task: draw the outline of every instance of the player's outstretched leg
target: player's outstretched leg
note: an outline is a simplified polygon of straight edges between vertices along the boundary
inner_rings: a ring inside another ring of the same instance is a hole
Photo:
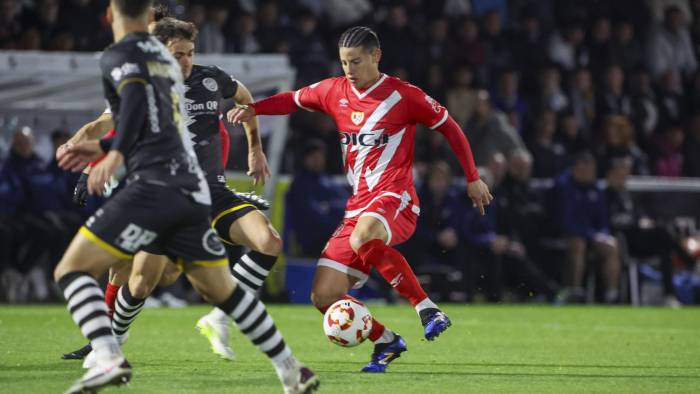
[[[275,263],[282,249],[282,243],[281,239],[266,217],[256,210],[249,211],[243,210],[243,214],[234,214],[241,211],[236,211],[231,214],[219,217],[215,222],[215,227],[219,234],[228,234],[228,237],[222,237],[229,242],[246,246],[253,249],[235,262],[232,268],[232,274],[240,287],[254,294],[260,289]],[[210,313],[202,317],[196,324],[196,329],[209,341],[212,351],[223,359],[234,360],[234,353],[229,344],[229,325],[232,319],[226,314],[215,307]]]
[[[131,377],[131,368],[121,352],[118,342],[112,332],[111,323],[107,313],[107,308],[103,301],[104,296],[95,279],[87,274],[79,272],[70,272],[59,278],[58,283],[68,303],[68,309],[73,319],[80,328],[83,335],[90,340],[97,362],[82,378],[77,381],[67,390],[66,394],[90,392],[95,392],[101,387],[112,384],[120,384],[128,382]]]
[[[224,303],[220,304],[218,308],[227,313],[235,322],[240,331],[247,336],[252,343],[262,352],[266,354],[273,364],[278,376],[284,387],[286,393],[309,393],[316,390],[320,383],[318,377],[309,369],[301,364],[292,354],[291,350],[286,344],[281,334],[277,329],[272,319],[268,314],[263,303],[250,293],[236,286],[232,294]]]
[[[400,252],[379,239],[373,239],[363,244],[358,251],[358,255],[364,263],[376,268],[389,284],[396,289],[399,294],[413,305],[420,317],[424,330],[424,336],[428,341],[433,340],[448,328],[451,324],[449,317],[437,307],[435,303],[430,299],[422,288],[409,264]]]

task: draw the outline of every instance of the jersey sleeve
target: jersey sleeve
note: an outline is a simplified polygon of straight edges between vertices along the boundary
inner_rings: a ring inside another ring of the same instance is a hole
[[[234,78],[225,72],[221,69],[217,67],[216,69],[216,80],[220,87],[221,93],[221,97],[225,99],[232,98],[237,93],[238,87],[238,81]]]
[[[419,123],[424,125],[433,130],[435,130],[447,121],[449,115],[447,109],[436,100],[428,95],[418,87],[411,85],[407,85],[404,94],[406,95],[409,108],[409,115],[414,123]]]
[[[317,111],[322,112],[329,112],[326,103],[329,94],[335,84],[335,79],[329,78],[305,87],[303,87],[294,92],[294,101],[297,106],[302,109],[313,112]]]
[[[105,52],[100,62],[104,79],[106,83],[110,84],[117,95],[121,95],[121,91],[127,84],[136,83],[147,84],[150,79],[148,72],[142,60],[137,58],[132,54],[120,53],[114,50]],[[109,95],[106,100],[111,104]],[[111,108],[112,112],[116,109]]]

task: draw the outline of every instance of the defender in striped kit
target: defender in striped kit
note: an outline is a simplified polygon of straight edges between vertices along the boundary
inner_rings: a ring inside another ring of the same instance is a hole
[[[227,188],[223,165],[227,159],[227,149],[222,155],[222,147],[229,137],[221,119],[220,107],[224,99],[231,99],[244,104],[254,101],[252,95],[244,85],[217,67],[193,64],[197,28],[193,24],[168,17],[163,17],[149,27],[152,33],[164,44],[179,63],[185,87],[184,104],[188,140],[196,154],[210,190],[212,199],[212,226],[223,243],[247,246],[252,250],[233,263],[232,274],[243,289],[255,293],[263,284],[273,267],[282,248],[282,239],[261,210],[267,208],[267,202],[251,193],[239,193]],[[127,264],[111,271],[107,291],[106,301],[114,312],[114,323],[121,342],[126,340],[129,327],[136,317],[137,312],[125,319],[115,296],[124,292],[132,296],[135,304],[142,304],[158,284],[169,285],[180,275],[167,263],[167,259],[141,253],[136,256],[133,266]],[[207,338],[214,353],[227,360],[234,360],[234,353],[229,343],[230,316],[215,308],[197,322],[196,329]],[[269,174],[266,157],[262,150],[257,118],[243,124],[248,141],[249,159],[249,173],[256,183],[263,183]],[[64,359],[80,359],[86,356],[85,368],[94,364],[87,344],[82,348],[64,355]],[[149,260],[150,269],[144,269],[145,260]]]
[[[54,276],[67,301],[70,314],[92,346],[95,365],[65,393],[92,393],[108,385],[128,382],[131,378],[131,367],[124,356],[114,331],[123,333],[142,306],[142,300],[135,299],[126,285],[119,292],[114,326],[110,320],[102,292],[95,279],[121,260],[131,259],[136,252],[145,251],[151,256],[166,255],[180,266],[195,289],[209,302],[231,317],[255,346],[269,357],[286,393],[309,393],[319,386],[319,379],[295,358],[260,301],[240,287],[229,273],[225,250],[209,222],[211,199],[208,186],[187,137],[183,117],[182,95],[184,91],[181,72],[175,60],[165,47],[147,32],[151,1],[135,0],[111,0],[107,14],[116,42],[104,52],[100,61],[106,97],[112,109],[116,131],[114,138],[98,141],[89,141],[66,147],[58,156],[60,168],[78,171],[88,162],[104,156],[103,160],[92,169],[88,181],[88,193],[102,195],[104,183],[122,164],[126,165],[126,186],[91,216],[72,241],[54,272]]]

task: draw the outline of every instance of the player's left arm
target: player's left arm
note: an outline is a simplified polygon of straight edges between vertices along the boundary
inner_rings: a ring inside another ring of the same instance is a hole
[[[255,185],[259,183],[264,184],[266,178],[270,176],[267,160],[262,147],[262,143],[259,128],[259,122],[257,116],[253,116],[249,121],[242,122],[245,132],[248,144],[248,161],[249,169],[247,175],[253,177]],[[247,87],[239,81],[237,84],[236,92],[233,98],[237,104],[243,105],[247,105],[254,102],[252,95]],[[234,107],[227,115],[229,118],[235,110]]]
[[[478,208],[482,216],[485,214],[485,208],[493,199],[488,187],[480,178],[474,160],[470,145],[462,129],[450,115],[445,107],[416,87],[410,85],[407,89],[409,108],[410,113],[416,123],[420,123],[442,134],[447,140],[452,150],[458,158],[468,183],[467,191],[474,207]]]

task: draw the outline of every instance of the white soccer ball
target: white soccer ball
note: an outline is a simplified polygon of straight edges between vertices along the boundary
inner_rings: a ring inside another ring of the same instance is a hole
[[[336,302],[329,307],[324,316],[323,323],[324,332],[331,342],[344,347],[351,347],[356,346],[363,342],[368,336],[372,327],[372,317],[369,311],[364,304],[356,300],[343,299]]]

